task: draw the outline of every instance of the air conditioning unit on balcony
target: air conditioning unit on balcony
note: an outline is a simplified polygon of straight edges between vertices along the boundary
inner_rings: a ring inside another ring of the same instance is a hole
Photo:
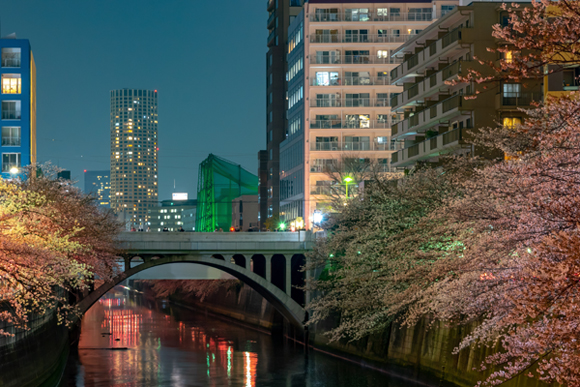
[[[332,150],[335,151],[333,150],[338,150],[338,148],[336,147],[332,147],[331,151]]]
[[[311,167],[311,172],[317,172],[315,167]]]

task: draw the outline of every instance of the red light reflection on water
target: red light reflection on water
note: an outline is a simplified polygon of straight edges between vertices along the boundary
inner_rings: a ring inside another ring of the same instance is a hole
[[[79,347],[80,360],[85,368],[96,367],[92,372],[86,372],[85,385],[90,385],[96,380],[89,380],[91,374],[108,379],[110,385],[118,385],[121,380],[123,386],[155,385],[169,379],[176,385],[181,385],[180,381],[203,377],[207,386],[221,386],[226,380],[240,382],[246,387],[255,387],[258,361],[257,353],[235,349],[233,342],[216,334],[210,326],[192,326],[187,323],[175,321],[173,317],[158,311],[139,306],[129,305],[124,298],[109,298],[101,300],[85,315]],[[197,353],[205,357],[205,364],[198,364],[202,369],[207,366],[206,375],[192,374],[188,368],[173,369],[162,364],[172,361],[162,356],[164,348],[174,353],[176,349],[185,354]],[[81,350],[89,348],[120,348],[129,348],[125,351],[109,351]],[[164,369],[172,369],[170,375]],[[98,379],[102,385],[104,379]]]

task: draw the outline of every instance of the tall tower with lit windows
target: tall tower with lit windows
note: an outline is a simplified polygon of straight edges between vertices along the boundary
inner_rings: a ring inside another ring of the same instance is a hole
[[[158,171],[157,158],[158,146],[157,131],[158,127],[157,96],[157,90],[125,89],[111,91],[111,176],[111,208],[118,214],[123,214],[128,226],[145,228],[148,221],[148,210],[152,207],[156,207],[158,199]]]

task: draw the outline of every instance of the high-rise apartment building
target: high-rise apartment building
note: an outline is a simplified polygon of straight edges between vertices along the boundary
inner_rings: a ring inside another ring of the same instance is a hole
[[[0,96],[1,104],[1,172],[3,178],[8,178],[12,175],[20,172],[21,167],[36,162],[36,69],[30,43],[27,39],[17,39],[15,35],[10,36],[0,39],[1,59],[0,73],[1,77],[1,92]]]
[[[97,198],[99,206],[106,208],[110,208],[110,171],[108,170],[91,171],[85,170],[84,173],[84,192],[87,194],[94,194]]]
[[[357,160],[364,164],[377,164],[380,171],[386,173],[393,170],[390,163],[390,155],[402,145],[391,138],[390,125],[404,116],[391,113],[390,98],[404,89],[392,83],[390,73],[403,59],[394,55],[398,46],[414,38],[434,21],[457,7],[458,0],[428,1],[375,1],[370,3],[354,0],[310,0],[300,15],[293,20],[289,29],[286,50],[288,58],[287,91],[287,129],[280,147],[280,187],[281,215],[289,222],[302,216],[308,229],[312,226],[314,212],[325,212],[331,199],[331,192],[341,191],[340,183],[328,176],[328,167],[343,168],[342,159]]]
[[[110,173],[111,183],[111,208],[117,213],[124,213],[124,218],[129,226],[140,227],[144,228],[149,217],[148,210],[157,206],[158,198],[158,166],[157,162],[158,146],[158,115],[157,90],[125,89],[111,91],[111,169]]]
[[[481,65],[478,60],[494,62],[501,58],[499,54],[488,50],[504,44],[492,36],[494,24],[507,25],[510,15],[495,2],[474,2],[467,6],[460,7],[426,29],[418,36],[397,49],[398,53],[404,54],[404,62],[391,71],[391,81],[404,87],[404,91],[392,98],[392,110],[404,115],[404,119],[392,125],[392,137],[404,143],[404,148],[392,154],[392,165],[410,170],[417,162],[437,163],[442,154],[460,154],[466,157],[474,156],[492,158],[504,156],[501,151],[474,145],[473,140],[478,134],[478,128],[495,127],[498,122],[506,126],[520,125],[526,115],[522,109],[532,109],[532,103],[542,101],[542,88],[539,80],[500,82],[495,87],[485,84],[448,84],[459,76],[468,74],[469,69],[475,69],[485,77],[495,75],[493,68]],[[572,68],[569,73],[559,73],[560,80],[554,77],[545,82],[546,90],[565,90],[563,76],[568,75],[571,81],[577,73]]]
[[[267,40],[268,51],[266,55],[266,81],[267,87],[266,91],[267,107],[266,117],[267,129],[266,137],[267,142],[266,197],[260,194],[260,203],[266,202],[267,214],[260,212],[260,220],[262,224],[267,218],[279,215],[280,159],[280,144],[286,137],[286,75],[287,71],[286,50],[286,44],[288,36],[288,28],[291,22],[301,11],[304,0],[270,0],[266,3],[269,14],[267,25],[269,33]]]

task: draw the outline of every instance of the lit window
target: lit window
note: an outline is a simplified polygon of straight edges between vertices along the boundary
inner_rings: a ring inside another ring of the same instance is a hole
[[[508,51],[504,53],[504,58],[506,63],[512,63],[513,61],[513,53],[512,51]]]
[[[517,117],[505,117],[503,120],[503,126],[511,129],[518,125],[521,125],[521,118]]]
[[[2,74],[2,94],[21,94],[21,79],[20,74]]]
[[[2,172],[10,172],[11,168],[16,167],[16,168],[20,168],[20,153],[3,153],[2,156]]]

